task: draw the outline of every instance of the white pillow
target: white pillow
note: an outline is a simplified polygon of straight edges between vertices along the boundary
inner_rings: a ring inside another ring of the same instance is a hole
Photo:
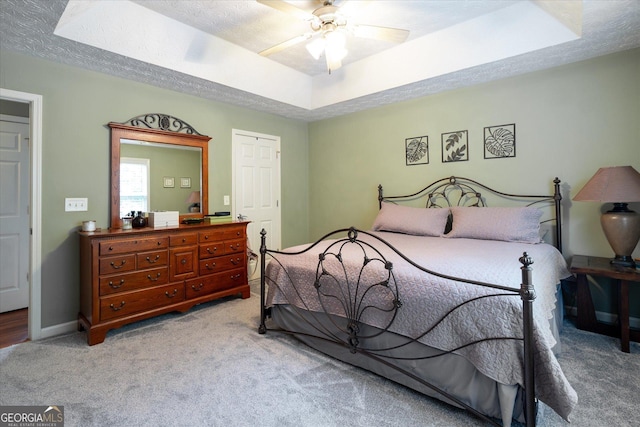
[[[450,210],[442,208],[418,208],[399,205],[387,202],[383,202],[380,210],[375,220],[372,228],[373,230],[398,232],[407,234],[427,236],[441,236],[444,232]]]
[[[540,209],[533,207],[452,207],[452,230],[443,236],[453,238],[468,238],[529,243],[540,243],[540,219],[543,213]]]

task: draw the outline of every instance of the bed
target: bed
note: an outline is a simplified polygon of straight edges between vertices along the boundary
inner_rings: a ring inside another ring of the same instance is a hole
[[[379,212],[370,231],[350,227],[329,233],[316,242],[279,251],[266,248],[266,231],[261,231],[261,311],[259,332],[276,331],[291,334],[308,345],[331,356],[467,410],[494,425],[511,426],[513,421],[535,427],[539,400],[568,421],[578,397],[564,375],[556,358],[560,350],[558,336],[561,323],[559,282],[570,275],[561,252],[562,243],[560,179],[553,180],[553,195],[519,195],[500,192],[471,179],[451,176],[434,181],[417,192],[400,196],[384,196],[382,186],[378,187]],[[508,206],[487,206],[487,197],[503,199]]]

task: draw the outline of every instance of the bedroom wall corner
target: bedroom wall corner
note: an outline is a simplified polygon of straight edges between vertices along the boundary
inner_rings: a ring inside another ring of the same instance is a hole
[[[376,186],[383,183],[386,194],[406,194],[435,179],[452,175],[467,176],[507,192],[534,193],[541,191],[552,192],[552,179],[557,176],[562,180],[564,219],[564,254],[568,258],[575,254],[613,256],[599,225],[600,212],[604,208],[598,204],[572,201],[573,197],[600,166],[631,165],[640,171],[640,49],[633,49],[576,63],[425,97],[331,119],[311,123],[309,128],[310,154],[310,238],[316,238],[333,229],[353,225],[366,229],[370,227],[377,213]],[[516,156],[512,158],[484,159],[483,127],[516,124]],[[468,130],[468,161],[443,163],[442,158],[442,133]],[[429,136],[429,164],[407,166],[405,160],[405,138]],[[615,302],[613,290],[603,283],[603,291],[598,293],[597,310],[609,311]],[[632,316],[640,317],[640,288],[632,290]],[[640,248],[635,248],[634,257],[640,257]],[[640,211],[640,204],[632,204],[635,210]]]

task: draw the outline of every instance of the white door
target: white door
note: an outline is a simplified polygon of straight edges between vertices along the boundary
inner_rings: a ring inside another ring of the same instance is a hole
[[[10,311],[28,307],[29,303],[29,202],[30,198],[29,167],[29,128],[28,119],[17,117],[3,116],[0,122],[0,312]]]
[[[267,247],[271,249],[280,249],[281,240],[280,173],[280,138],[278,137],[233,129],[232,137],[233,155],[233,215],[235,219],[240,215],[251,221],[247,228],[249,242],[253,252],[259,255],[261,240],[260,231],[265,229]],[[259,262],[249,264],[250,274],[255,266],[255,272],[250,278],[259,277]]]

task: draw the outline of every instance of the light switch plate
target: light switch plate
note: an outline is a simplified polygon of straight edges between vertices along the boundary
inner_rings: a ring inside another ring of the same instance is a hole
[[[65,211],[69,212],[70,211],[88,211],[88,198],[65,198]]]
[[[223,203],[226,207],[227,206],[230,204],[230,196],[228,195],[224,195],[223,198]]]

